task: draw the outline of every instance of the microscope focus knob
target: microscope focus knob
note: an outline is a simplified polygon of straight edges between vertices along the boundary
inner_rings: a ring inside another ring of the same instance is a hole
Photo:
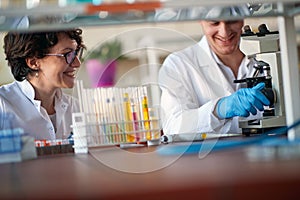
[[[274,89],[270,88],[265,88],[260,91],[267,97],[267,98],[270,102],[270,106],[273,106],[276,102],[277,101],[276,96],[276,91]]]

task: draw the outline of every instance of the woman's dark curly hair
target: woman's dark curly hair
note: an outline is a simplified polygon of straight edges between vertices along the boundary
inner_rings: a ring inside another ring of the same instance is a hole
[[[70,38],[76,40],[78,47],[84,47],[82,39],[82,30],[78,28],[74,29],[61,31],[41,32],[31,32],[25,33],[11,32],[7,33],[4,39],[4,49],[6,56],[6,60],[8,61],[8,65],[11,67],[11,71],[14,77],[17,81],[21,81],[25,79],[30,72],[31,74],[34,70],[29,67],[26,62],[26,58],[41,58],[45,57],[45,54],[49,53],[49,48],[55,46],[58,42],[58,34],[63,33],[67,34]]]

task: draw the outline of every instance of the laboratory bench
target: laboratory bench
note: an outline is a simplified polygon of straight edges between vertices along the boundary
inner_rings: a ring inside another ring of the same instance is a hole
[[[148,146],[124,149],[114,146],[90,149],[88,154],[79,154],[69,153],[39,156],[35,159],[16,163],[0,164],[0,193],[1,199],[252,199],[299,199],[300,177],[300,157],[275,157],[267,159],[259,156],[267,151],[261,147],[250,146],[213,151],[202,157],[196,153],[175,155],[164,155],[159,153],[158,149],[164,147],[175,147],[183,143],[175,143],[171,144],[162,144],[158,146]],[[255,149],[256,157],[249,156],[250,149]]]

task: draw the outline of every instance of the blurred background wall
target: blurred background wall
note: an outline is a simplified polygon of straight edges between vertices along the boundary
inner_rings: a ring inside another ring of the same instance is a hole
[[[126,25],[95,27],[83,27],[83,38],[88,50],[90,50],[96,47],[107,39],[116,37],[122,40],[124,55],[126,53],[127,59],[119,61],[118,65],[116,78],[119,79],[126,73],[134,68],[143,64],[147,55],[142,48],[148,45],[152,45],[156,47],[155,55],[159,62],[162,62],[165,57],[171,52],[184,48],[194,42],[198,41],[202,35],[202,31],[199,22],[195,21],[186,22],[164,23],[138,24]],[[3,37],[5,33],[1,32],[0,35],[0,85],[13,81],[13,78],[7,65],[3,51]],[[245,24],[249,24],[252,27],[253,31],[257,31],[257,27],[264,22],[272,31],[277,30],[277,18],[251,18],[249,19],[245,19]],[[84,80],[88,78],[84,68],[84,63],[78,74],[78,78]],[[138,77],[142,75],[137,72],[132,72],[138,81]],[[295,19],[296,23],[300,20]],[[298,26],[298,24],[295,25],[300,27],[300,21]]]

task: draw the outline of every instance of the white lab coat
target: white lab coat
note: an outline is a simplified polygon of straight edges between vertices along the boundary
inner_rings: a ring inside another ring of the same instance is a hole
[[[10,125],[13,128],[17,127],[22,128],[26,134],[28,134],[38,140],[43,139],[53,140],[56,139],[65,139],[71,134],[72,112],[78,111],[78,105],[77,101],[70,96],[63,93],[61,89],[58,90],[55,96],[56,124],[56,133],[53,125],[45,109],[41,106],[41,102],[37,100],[34,100],[34,90],[30,83],[26,80],[20,82],[15,81],[15,82],[0,87],[0,112],[2,116],[0,116],[0,129],[7,128],[7,122],[4,118],[5,113],[10,113],[13,115],[13,119]]]
[[[240,86],[234,88],[222,71],[216,62],[209,47],[206,37],[204,36],[199,43],[180,51],[171,54],[167,57],[160,70],[159,75],[159,84],[162,91],[161,100],[161,115],[164,134],[199,133],[218,133],[222,134],[227,133],[239,133],[242,131],[238,126],[238,116],[231,119],[226,119],[220,120],[212,113],[218,100],[222,97],[227,96],[235,92]],[[245,58],[240,66],[237,79],[239,79],[252,76],[255,69],[249,64],[249,60]]]

